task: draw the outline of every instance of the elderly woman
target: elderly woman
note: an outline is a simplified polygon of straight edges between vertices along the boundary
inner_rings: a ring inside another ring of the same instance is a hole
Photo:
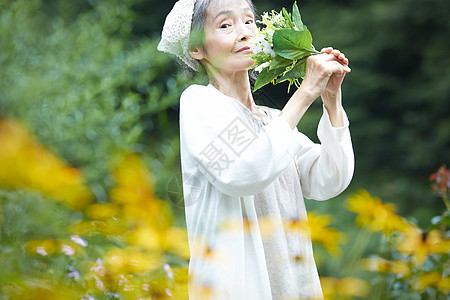
[[[341,87],[345,74],[350,72],[346,56],[333,48],[323,48],[320,54],[308,57],[306,74],[301,85],[282,110],[256,105],[252,96],[248,69],[255,63],[250,57],[251,52],[248,42],[255,24],[254,8],[251,0],[179,0],[167,17],[158,49],[174,54],[192,70],[207,73],[209,85],[191,85],[182,93],[180,101],[180,144],[186,219],[191,255],[189,267],[189,294],[191,299],[317,299],[323,298],[309,236],[288,228],[307,219],[303,197],[318,200],[326,200],[339,194],[348,186],[353,175],[354,160],[347,116],[342,106]],[[309,107],[320,96],[323,102],[323,114],[318,126],[319,145],[314,143],[299,131],[296,126]],[[199,39],[197,32],[203,33]]]

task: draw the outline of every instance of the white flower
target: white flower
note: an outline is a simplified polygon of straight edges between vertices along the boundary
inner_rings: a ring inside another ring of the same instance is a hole
[[[172,272],[169,264],[165,264],[164,267],[164,269],[169,277],[173,279],[174,277],[174,276],[173,272]]]
[[[253,54],[256,54],[261,52],[262,50],[260,46],[260,38],[258,37],[251,37],[249,40],[249,45],[252,50]]]
[[[84,247],[87,247],[88,243],[84,239],[77,235],[71,235],[71,237],[70,237],[72,241]]]
[[[263,71],[261,70],[269,66],[271,64],[268,62],[266,62],[262,64],[255,68],[255,71],[259,72]]]
[[[261,45],[262,51],[268,55],[270,55],[272,58],[275,57],[275,53],[272,49],[272,47],[270,43],[264,39],[263,39],[261,43]]]
[[[69,279],[70,278],[75,278],[73,279],[78,280],[80,276],[79,272],[78,271],[74,271],[68,274]]]
[[[73,279],[77,280],[81,277],[80,276],[79,272],[75,270],[73,266],[69,266],[68,268],[70,272],[71,271],[67,276],[70,278],[75,278]]]
[[[281,25],[286,25],[284,23],[284,18],[281,14],[275,13],[273,14],[272,15],[272,23],[277,23]],[[286,26],[282,26],[284,27]]]
[[[63,244],[61,248],[62,248],[61,251],[66,255],[73,255],[75,253],[74,249],[70,246],[69,245],[65,245]]]
[[[96,276],[94,276],[96,283],[95,281],[96,286],[99,290],[104,291],[106,290],[105,287],[104,283]]]
[[[105,294],[108,296],[109,296],[119,299],[120,295],[119,297],[119,294],[115,293],[112,293],[110,292]]]
[[[168,288],[166,288],[165,291],[168,296],[173,297],[173,294],[172,294],[170,289]]]
[[[39,246],[36,248],[36,252],[41,255],[44,256],[48,255],[48,253],[46,251],[44,247],[40,246]]]
[[[105,274],[105,269],[103,265],[102,264],[102,260],[99,258],[98,258],[95,265],[89,270],[94,271],[101,276],[104,276]]]
[[[119,278],[118,284],[119,286],[123,286],[123,290],[125,291],[129,291],[133,290],[133,288],[130,284],[130,280],[123,275],[120,275],[120,280]]]

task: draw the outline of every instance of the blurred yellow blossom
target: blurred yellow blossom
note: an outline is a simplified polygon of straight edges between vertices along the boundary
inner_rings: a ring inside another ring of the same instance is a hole
[[[257,219],[257,223],[255,221],[253,225],[251,220],[247,218],[239,219],[231,219],[225,220],[221,226],[220,225],[220,230],[228,231],[236,233],[243,229],[244,234],[250,234],[253,226],[258,226],[261,233],[262,239],[270,239],[273,235],[276,230],[278,230],[277,225],[276,218],[269,216],[262,216]],[[280,228],[282,226],[280,223]]]
[[[173,216],[168,203],[159,199],[156,199],[153,192],[151,174],[135,154],[126,154],[114,168],[113,173],[117,186],[110,191],[110,196],[113,203],[119,206],[122,216],[128,222],[128,226],[144,226],[149,225],[159,231],[165,231],[173,224]]]
[[[69,230],[75,234],[81,235],[100,234],[122,236],[127,230],[126,225],[124,220],[117,218],[107,218],[109,219],[97,220],[83,220],[75,222],[72,224]]]
[[[427,234],[425,234],[418,228],[412,225],[408,229],[404,231],[403,236],[399,243],[397,248],[402,254],[407,255],[413,255],[413,262],[418,265],[422,265],[425,261],[428,254],[439,253],[446,253],[450,251],[450,239],[443,239],[442,232],[436,229],[431,231]]]
[[[111,203],[106,203],[100,204],[96,203],[98,204],[92,204],[87,207],[85,211],[86,215],[91,218],[94,219],[103,219],[111,217],[116,217],[118,216],[120,211],[120,207],[118,205]]]
[[[128,244],[141,247],[141,248],[149,250],[154,251],[161,249],[159,233],[156,230],[149,226],[143,226],[136,228],[125,233],[125,237],[128,243]]]
[[[321,277],[320,279],[325,300],[342,299],[352,299],[352,297],[364,297],[368,294],[370,287],[369,283],[365,281],[358,278],[351,277],[339,278],[325,277]]]
[[[205,284],[194,282],[189,286],[189,288],[192,293],[196,295],[198,297],[195,299],[204,300],[213,299],[217,299],[219,298],[219,294],[215,287],[209,284]]]
[[[172,226],[165,233],[164,238],[163,249],[170,252],[174,253],[183,258],[189,259],[190,255],[188,240],[187,232],[185,228],[183,228]]]
[[[28,253],[33,254],[39,254],[45,256],[55,254],[59,254],[70,255],[79,254],[84,255],[85,251],[81,246],[71,240],[44,239],[38,240],[30,240],[25,243],[25,247]]]
[[[147,272],[152,270],[161,269],[163,265],[163,258],[161,253],[156,251],[147,251],[141,248],[128,246],[127,248],[112,248],[106,253],[106,257],[104,261],[104,264],[107,271],[117,275],[126,274],[138,274],[143,272]]]
[[[143,165],[137,156],[133,154],[124,154],[120,161],[114,169],[113,174],[118,186],[110,191],[110,195],[114,203],[131,204],[140,204],[145,203],[154,198],[153,187],[152,189],[153,181],[151,175]]]
[[[306,237],[309,235],[312,242],[316,242],[324,246],[331,255],[341,255],[341,248],[337,245],[345,242],[346,235],[329,226],[331,222],[331,218],[330,215],[320,215],[315,212],[307,212],[307,219],[288,219],[284,220],[284,227],[287,232],[302,235]]]
[[[202,237],[198,237],[194,242],[190,250],[194,257],[200,257],[204,260],[218,264],[225,264],[230,260],[226,253],[223,252],[211,245],[206,239]]]
[[[92,200],[92,194],[89,189],[85,186],[80,171],[67,165],[36,142],[24,127],[16,121],[0,119],[0,158],[0,186],[8,188],[25,188],[37,190],[47,195],[60,200],[72,209],[82,209]]]
[[[172,269],[174,280],[174,286],[172,289],[171,288],[174,299],[188,299],[188,281],[189,277],[188,272],[188,268],[186,267],[176,267]]]
[[[424,291],[427,287],[432,286],[442,289],[447,295],[450,293],[450,277],[446,276],[447,277],[444,277],[440,274],[436,272],[428,272],[423,274],[418,277],[414,284],[414,288],[420,292]]]
[[[403,218],[395,213],[395,206],[390,203],[383,204],[381,200],[373,197],[365,190],[361,190],[348,199],[347,205],[349,210],[358,214],[355,223],[359,226],[364,226],[373,231],[381,231],[384,233],[391,233],[394,231],[403,231],[408,226],[408,222]]]
[[[411,271],[410,266],[406,262],[402,261],[391,261],[378,257],[374,258],[366,258],[362,259],[362,267],[366,270],[377,272],[386,272],[393,273],[398,275],[405,276],[409,275]]]
[[[56,251],[58,251],[59,245],[58,241],[57,241],[53,239],[43,239],[41,240],[33,240],[26,242],[25,247],[26,245],[27,252],[31,254],[36,253],[44,256],[49,254],[53,254]]]

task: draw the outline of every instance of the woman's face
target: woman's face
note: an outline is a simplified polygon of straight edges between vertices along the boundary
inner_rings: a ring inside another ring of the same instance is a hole
[[[211,66],[216,70],[229,71],[233,72],[245,70],[255,63],[248,55],[252,53],[248,43],[248,39],[252,34],[252,30],[255,26],[255,23],[253,11],[245,0],[223,0],[218,3],[212,2],[207,11],[205,23],[205,42],[202,51],[203,56],[201,60],[207,65],[207,68]]]

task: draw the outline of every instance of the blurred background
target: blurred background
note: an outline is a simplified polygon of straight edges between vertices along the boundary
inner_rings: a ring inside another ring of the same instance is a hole
[[[24,245],[27,241],[68,237],[67,228],[82,221],[102,219],[86,212],[86,203],[126,205],[110,194],[121,182],[113,171],[121,167],[143,168],[151,199],[155,199],[171,213],[166,216],[167,226],[184,227],[179,148],[179,95],[192,82],[180,75],[173,57],[156,50],[165,17],[176,1],[136,0],[90,0],[86,1],[40,0],[14,1],[0,0],[0,219],[1,229],[0,268],[1,294],[8,300],[13,290],[25,293],[27,289],[22,276],[31,265],[43,272],[51,263],[30,257]],[[306,201],[309,210],[331,215],[335,228],[343,232],[352,233],[354,215],[345,209],[345,199],[362,188],[397,207],[396,213],[422,228],[428,228],[431,219],[445,210],[444,202],[430,188],[429,176],[442,165],[450,162],[450,58],[448,54],[450,30],[450,2],[438,0],[305,0],[298,3],[303,21],[312,32],[314,46],[318,49],[329,45],[339,49],[349,58],[352,71],[345,79],[343,87],[344,106],[349,117],[356,162],[355,178],[345,193],[334,200],[323,202]],[[287,84],[267,88],[255,98],[260,103],[281,109],[288,99]],[[96,256],[107,255],[106,245],[131,245],[135,239],[120,240],[116,231],[114,240],[98,235],[86,239],[95,249],[87,254],[94,262]],[[317,142],[316,129],[322,110],[319,99],[309,110],[298,126],[299,130]],[[258,14],[274,9],[291,8],[293,1],[255,1]],[[158,265],[170,276],[169,266],[186,267],[186,257],[178,251]],[[339,266],[334,258],[327,258],[330,263],[319,266],[320,273],[331,277]],[[132,153],[134,163],[120,164]],[[70,189],[62,194],[54,187],[59,185]],[[74,266],[75,262],[59,261],[61,265]],[[161,241],[163,251],[174,250]],[[115,297],[104,293],[96,299]],[[55,197],[64,201],[46,201]],[[375,243],[363,251],[370,252]],[[165,289],[155,294],[168,294]]]

